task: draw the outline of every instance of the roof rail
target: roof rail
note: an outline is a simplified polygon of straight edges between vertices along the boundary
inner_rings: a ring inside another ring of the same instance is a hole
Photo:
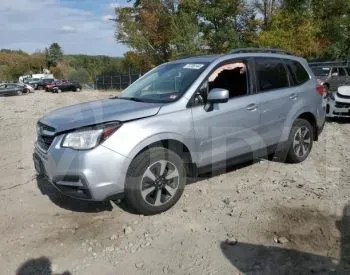
[[[231,51],[230,54],[245,53],[273,53],[280,54],[293,55],[292,53],[284,50],[269,48],[236,48]]]

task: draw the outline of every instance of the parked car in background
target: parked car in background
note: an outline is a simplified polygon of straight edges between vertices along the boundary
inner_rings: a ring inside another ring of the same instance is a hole
[[[46,78],[44,79],[40,79],[38,83],[37,84],[37,89],[40,90],[45,90],[46,86],[47,85],[52,83],[56,80],[52,78]]]
[[[16,84],[20,86],[23,88],[23,92],[26,93],[33,93],[35,89],[31,86],[32,85],[21,83]]]
[[[337,91],[330,94],[327,99],[326,112],[327,117],[350,117],[350,85],[348,86],[342,86],[338,87]]]
[[[101,201],[124,196],[129,204],[136,212],[149,215],[166,211],[180,199],[188,179],[194,177],[199,173],[279,152],[287,162],[300,163],[307,158],[325,123],[325,109],[323,105],[324,87],[318,84],[306,61],[289,53],[273,49],[235,49],[228,55],[205,56],[182,59],[160,65],[143,76],[123,91],[119,97],[65,107],[49,113],[37,122],[37,138],[34,151],[34,163],[38,174],[45,177],[61,192],[72,197],[89,200]]]
[[[36,90],[38,87],[38,83],[39,85],[40,79],[38,78],[30,78],[32,79],[28,79],[23,83],[28,84],[34,88]]]
[[[57,93],[65,92],[69,91],[80,92],[82,88],[81,84],[78,82],[66,81],[62,81],[64,82],[56,83],[55,87],[52,88],[52,92]]]
[[[48,83],[45,87],[45,91],[48,92],[52,92],[54,87],[64,81],[61,80],[57,80],[55,81],[54,81],[50,83]]]
[[[22,95],[24,91],[24,87],[15,83],[2,83],[4,84],[0,84],[0,95]]]
[[[311,68],[319,83],[320,84],[324,86],[327,90],[328,91],[332,92],[337,91],[338,87],[345,85],[350,85],[350,68],[346,66],[335,66],[320,65],[316,66],[311,66]]]

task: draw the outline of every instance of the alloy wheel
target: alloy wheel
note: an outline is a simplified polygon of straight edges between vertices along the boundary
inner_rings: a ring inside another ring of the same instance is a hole
[[[296,155],[301,158],[308,154],[310,149],[311,141],[311,133],[308,127],[304,126],[302,127],[300,127],[295,133],[293,140],[293,149]]]
[[[146,203],[155,206],[160,206],[164,204],[170,200],[176,193],[179,187],[179,172],[177,168],[174,164],[167,160],[160,160],[147,167],[142,177],[141,182],[141,193],[142,197]]]

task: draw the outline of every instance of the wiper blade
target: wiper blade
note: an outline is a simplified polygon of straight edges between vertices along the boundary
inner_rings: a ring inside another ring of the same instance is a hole
[[[133,97],[119,97],[116,99],[128,100],[138,102],[144,102],[142,99]]]

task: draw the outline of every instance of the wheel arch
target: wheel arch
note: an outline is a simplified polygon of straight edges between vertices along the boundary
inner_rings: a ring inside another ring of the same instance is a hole
[[[317,141],[318,139],[318,130],[316,117],[310,112],[303,112],[296,118],[299,119],[303,119],[309,122],[313,128],[313,131],[314,141]]]
[[[196,166],[194,157],[191,152],[189,146],[188,146],[183,142],[178,139],[172,138],[164,138],[156,141],[150,142],[146,145],[143,145],[141,149],[138,149],[136,153],[132,154],[132,159],[130,163],[140,154],[145,151],[151,148],[159,147],[161,148],[165,148],[175,153],[181,157],[184,161],[186,170],[188,176],[192,176],[196,175],[197,171],[197,167]]]

